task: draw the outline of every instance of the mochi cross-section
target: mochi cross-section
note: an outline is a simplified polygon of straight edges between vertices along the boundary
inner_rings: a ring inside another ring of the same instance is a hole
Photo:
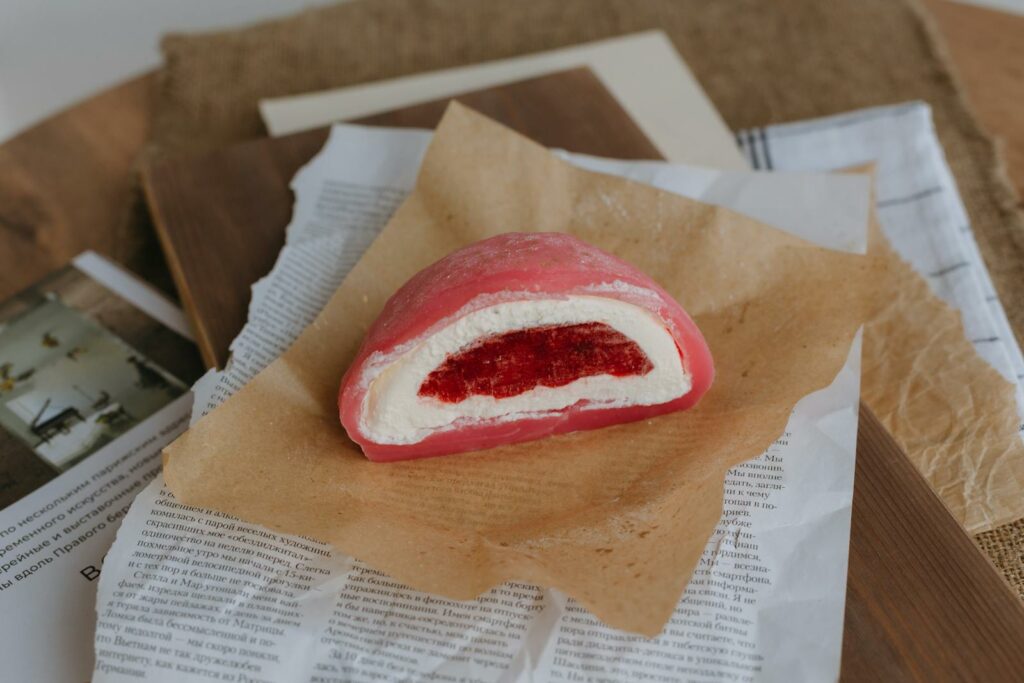
[[[416,274],[388,300],[343,379],[339,397],[341,423],[371,461],[394,461],[483,449],[568,432],[639,420],[693,406],[711,385],[714,372],[710,353],[699,330],[679,304],[650,278],[623,261],[569,235],[558,233],[506,233],[459,249]]]

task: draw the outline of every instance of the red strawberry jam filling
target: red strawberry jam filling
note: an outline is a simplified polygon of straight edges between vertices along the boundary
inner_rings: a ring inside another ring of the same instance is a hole
[[[417,395],[436,398],[446,403],[458,403],[474,395],[508,398],[529,391],[537,386],[560,387],[584,377],[606,374],[618,377],[647,374],[654,368],[648,357],[634,341],[605,323],[592,322],[576,324],[543,326],[508,332],[483,338],[448,358],[427,376]]]

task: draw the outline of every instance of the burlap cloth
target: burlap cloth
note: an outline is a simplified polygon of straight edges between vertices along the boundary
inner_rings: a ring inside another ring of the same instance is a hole
[[[160,77],[151,154],[196,152],[265,134],[256,109],[257,99],[364,82],[549,49],[657,27],[668,34],[732,129],[821,116],[869,106],[920,99],[928,102],[985,259],[1018,338],[1024,338],[1024,297],[1017,296],[1024,281],[1024,225],[1011,189],[1002,176],[994,145],[981,131],[962,97],[926,13],[912,0],[717,0],[363,0],[305,12],[293,17],[236,30],[196,35],[171,35],[162,42],[166,65]],[[977,542],[1024,598],[1024,520],[977,536]]]

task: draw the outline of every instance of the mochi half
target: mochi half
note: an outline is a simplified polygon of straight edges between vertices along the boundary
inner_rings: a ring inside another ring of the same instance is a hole
[[[564,233],[506,233],[459,249],[417,273],[387,301],[342,381],[339,396],[340,419],[349,435],[372,461],[394,461],[470,451],[643,419],[692,407],[710,387],[714,373],[711,355],[701,333],[680,305],[650,278],[618,258]]]

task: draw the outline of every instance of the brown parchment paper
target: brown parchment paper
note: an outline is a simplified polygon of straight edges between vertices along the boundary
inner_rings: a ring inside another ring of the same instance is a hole
[[[869,253],[885,263],[878,283],[884,293],[865,328],[862,356],[862,398],[911,459],[956,518],[971,533],[986,531],[1024,517],[1024,446],[1020,435],[1014,387],[983,359],[966,336],[959,313],[934,294],[926,281],[894,251],[880,230],[876,216],[872,215],[869,232]]]
[[[731,466],[758,455],[781,433],[797,400],[830,383],[846,360],[853,336],[866,317],[874,263],[869,257],[824,250],[735,213],[624,180],[578,170],[532,142],[454,103],[439,127],[422,165],[417,186],[314,322],[282,357],[165,450],[165,480],[184,503],[216,509],[278,530],[321,539],[417,589],[468,600],[507,579],[565,590],[612,627],[655,635],[670,616],[721,513],[724,474]],[[682,303],[703,330],[717,363],[716,383],[696,409],[646,421],[469,454],[390,464],[368,463],[339,426],[335,400],[340,378],[387,297],[416,271],[466,243],[512,230],[566,231],[620,256],[650,274]]]

